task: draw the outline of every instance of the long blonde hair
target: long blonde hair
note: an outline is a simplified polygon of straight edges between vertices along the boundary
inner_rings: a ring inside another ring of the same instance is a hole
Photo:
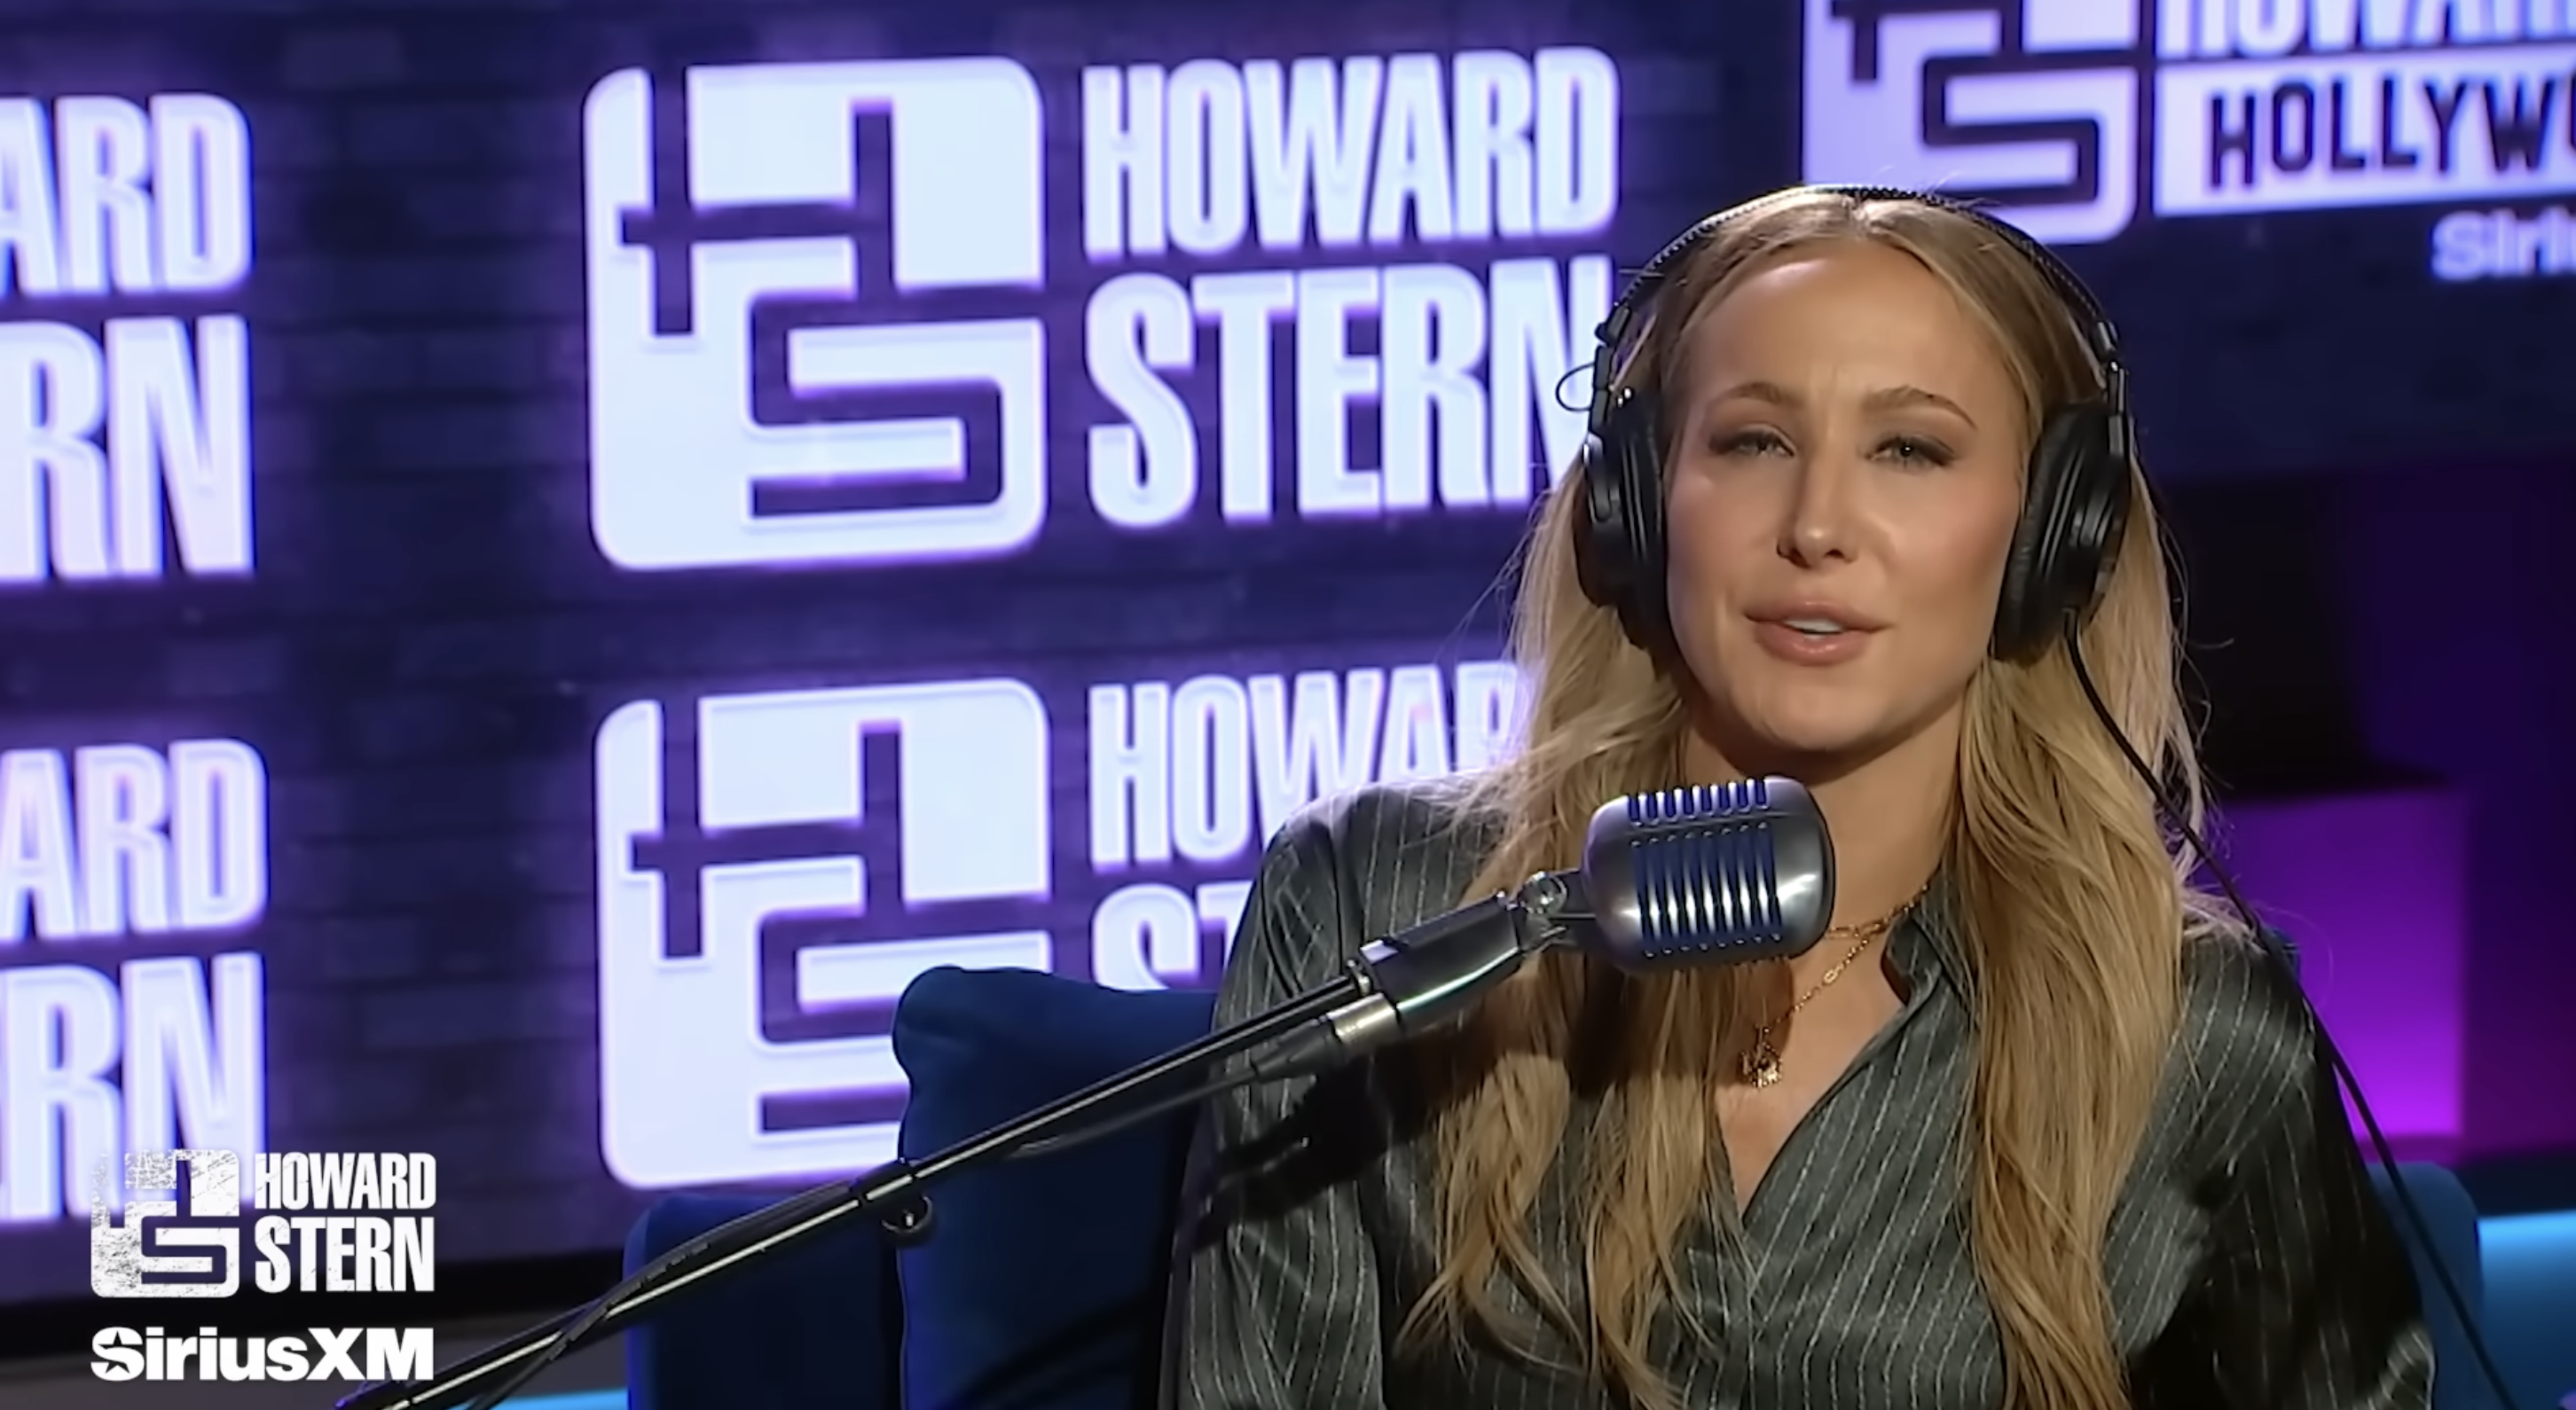
[[[2000,1328],[2011,1405],[2037,1410],[2104,1410],[2127,1403],[2102,1266],[2107,1225],[2140,1143],[2177,1024],[2183,924],[2206,913],[2141,781],[2088,705],[2062,643],[2029,665],[1987,661],[1969,687],[1943,872],[1966,957],[1977,1049],[1968,1112],[1969,1232],[1977,1271]],[[1649,1351],[1652,1328],[1681,1292],[1674,1251],[1687,1226],[1701,1221],[1731,1241],[1736,1211],[1715,1196],[1723,1155],[1712,1099],[1738,1010],[1732,974],[1718,967],[1632,982],[1555,951],[1503,990],[1433,1058],[1439,1101],[1441,1263],[1402,1331],[1408,1347],[1484,1334],[1530,1354],[1551,1328],[1593,1374],[1635,1404],[1661,1410],[1674,1400]],[[1584,496],[1578,466],[1547,505],[1520,565],[1513,648],[1533,687],[1522,746],[1471,793],[1499,836],[1466,894],[1480,897],[1578,859],[1585,822],[1603,799],[1677,784],[1687,724],[1682,687],[1577,586],[1573,525]],[[1806,192],[1736,217],[1681,265],[1621,379],[1667,392],[1680,374],[1682,331],[1752,266],[1787,249],[1833,240],[1867,240],[1908,254],[1950,287],[2005,359],[2035,429],[2047,408],[2099,395],[2099,378],[2062,300],[2029,263],[1971,218],[1924,203]],[[2200,798],[2158,529],[2141,480],[2112,577],[2082,636],[2085,663],[2125,737],[2185,783],[2187,818],[2198,827]],[[1532,1237],[1532,1215],[1575,1110],[1576,1070],[1598,1072],[1598,1123],[1584,1149],[1578,1213],[1582,1287],[1561,1287]],[[1515,1325],[1500,1297],[1512,1287],[1545,1326]],[[1584,1016],[1607,999],[1620,1021],[1594,1026]]]

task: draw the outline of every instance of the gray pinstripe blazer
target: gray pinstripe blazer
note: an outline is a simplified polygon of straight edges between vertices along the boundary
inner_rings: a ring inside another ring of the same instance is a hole
[[[2404,1251],[2385,1221],[2298,1002],[2253,949],[2209,944],[2187,962],[2183,1051],[2107,1240],[2106,1261],[2115,1328],[2139,1407],[2383,1410],[2430,1405],[2431,1351]],[[1788,1140],[1746,1211],[1743,1250],[1729,1254],[1711,1229],[1687,1235],[1680,1253],[1691,1309],[1718,1352],[1667,1324],[1655,1343],[1685,1405],[1770,1410],[1942,1410],[2000,1406],[2004,1382],[1998,1333],[1971,1263],[1957,1142],[1968,1093],[1973,1038],[1957,943],[1936,913],[1893,933],[1888,954],[1908,989],[1902,1010]],[[1175,1410],[1587,1410],[1613,1402],[1584,1377],[1483,1348],[1398,1357],[1390,1338],[1436,1266],[1428,1146],[1400,1056],[1325,1080],[1242,1090],[1211,1108],[1177,1258],[1163,1398]],[[1454,906],[1483,851],[1434,787],[1372,790],[1316,807],[1285,829],[1267,853],[1219,994],[1218,1021],[1236,1021],[1322,982],[1361,945]],[[1581,1267],[1563,1176],[1542,1195],[1532,1234],[1558,1268]]]

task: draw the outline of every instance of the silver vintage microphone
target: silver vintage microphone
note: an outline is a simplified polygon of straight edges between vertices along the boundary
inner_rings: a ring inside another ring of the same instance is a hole
[[[1751,962],[1795,957],[1813,947],[1828,929],[1834,901],[1833,854],[1824,818],[1807,788],[1790,779],[1771,778],[1617,798],[1596,811],[1589,825],[1580,869],[1536,875],[1515,894],[1498,894],[1369,945],[1351,964],[1368,991],[1251,1058],[1257,1081],[1311,1075],[1456,1021],[1540,950],[1568,943],[1629,972],[1653,972],[1689,964]]]
[[[1834,857],[1824,818],[1806,787],[1786,778],[1766,778],[1709,787],[1693,787],[1617,799],[1597,810],[1588,827],[1583,866],[1574,876],[1589,901],[1589,922],[1575,942],[1625,970],[1645,972],[1686,964],[1766,961],[1794,957],[1814,947],[1829,926],[1835,895]]]

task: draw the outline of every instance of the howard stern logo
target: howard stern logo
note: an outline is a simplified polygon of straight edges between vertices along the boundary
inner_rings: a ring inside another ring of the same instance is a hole
[[[263,1153],[253,1161],[255,1218],[244,1216],[240,1156],[232,1151],[182,1151],[126,1153],[121,1190],[109,1182],[110,1161],[99,1162],[92,1198],[91,1278],[94,1294],[109,1298],[222,1298],[239,1291],[247,1226],[254,1283],[261,1291],[398,1292],[433,1290],[435,1217],[436,1163],[424,1154]],[[122,1221],[111,1213],[120,1192],[124,1196]]]
[[[2035,236],[2059,244],[2108,241],[2145,216],[2187,217],[2465,201],[2525,200],[2576,191],[2576,5],[2550,0],[2450,6],[2422,0],[1833,0],[1805,0],[1804,169],[1807,179],[1933,187],[1982,201]],[[2436,236],[2435,272],[2445,278],[2550,270],[2564,218],[2524,222],[2482,210],[2446,218]]]
[[[253,1160],[252,1216],[245,1216],[239,1153],[183,1150],[126,1153],[121,1186],[110,1181],[111,1161],[99,1162],[92,1193],[92,1291],[107,1299],[224,1298],[238,1292],[246,1260],[261,1292],[424,1292],[433,1289],[435,1159],[425,1154],[264,1153]],[[426,1377],[434,1371],[434,1335],[429,1328],[308,1328],[303,1335],[236,1337],[209,1327],[169,1336],[161,1327],[110,1326],[92,1337],[92,1374],[106,1381],[400,1380]]]
[[[1119,533],[1258,531],[1280,520],[1341,522],[1444,513],[1519,513],[1579,447],[1585,418],[1556,395],[1610,301],[1611,263],[1595,247],[1618,208],[1619,70],[1602,52],[1569,47],[1086,66],[1051,113],[1030,70],[1006,56],[617,72],[595,85],[584,114],[592,530],[601,553],[626,572],[843,567],[1016,556],[1071,513]]]
[[[907,1085],[890,1040],[893,1005],[912,979],[931,966],[1050,969],[1054,941],[1030,906],[1049,897],[1049,731],[1043,702],[1019,681],[981,680],[711,696],[677,710],[646,700],[616,710],[598,733],[603,1156],[630,1188],[656,1188],[868,1167],[891,1158]]]

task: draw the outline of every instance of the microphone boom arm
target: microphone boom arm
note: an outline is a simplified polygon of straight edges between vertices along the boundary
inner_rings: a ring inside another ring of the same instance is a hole
[[[1531,877],[1515,894],[1498,893],[1366,947],[1352,965],[1367,981],[1367,991],[1252,1058],[1250,1080],[1272,1081],[1310,1075],[1345,1063],[1381,1047],[1415,1038],[1461,1019],[1490,989],[1514,975],[1536,952],[1565,942],[1568,922],[1590,918],[1580,872],[1551,872]]]
[[[1355,962],[1343,975],[1253,1018],[1231,1025],[918,1161],[895,1161],[854,1179],[817,1186],[707,1232],[658,1258],[586,1308],[576,1309],[475,1354],[422,1383],[388,1382],[362,1388],[337,1402],[338,1410],[450,1410],[532,1373],[575,1348],[593,1343],[656,1311],[671,1298],[767,1253],[808,1239],[856,1215],[875,1214],[898,1245],[926,1237],[934,1221],[926,1191],[944,1179],[1005,1160],[1029,1145],[1095,1125],[1112,1130],[1129,1122],[1122,1105],[1170,1080],[1254,1051],[1368,994],[1374,986],[1365,966]],[[1261,1072],[1247,1070],[1231,1086],[1259,1080]]]
[[[1516,895],[1499,894],[1368,946],[1338,977],[1271,1009],[1099,1082],[919,1161],[897,1160],[855,1179],[817,1186],[709,1231],[657,1259],[592,1302],[486,1349],[422,1383],[389,1382],[365,1387],[338,1402],[338,1410],[444,1410],[513,1393],[548,1364],[652,1314],[670,1298],[765,1254],[805,1240],[860,1214],[875,1214],[898,1245],[926,1239],[934,1222],[927,1189],[941,1180],[1024,1153],[1060,1150],[1231,1088],[1316,1071],[1461,1017],[1485,990],[1517,970],[1530,954],[1561,939],[1570,904],[1582,891],[1580,876],[1552,872],[1533,878]],[[1250,1053],[1256,1059],[1240,1071],[1156,1100],[1152,1089]]]

